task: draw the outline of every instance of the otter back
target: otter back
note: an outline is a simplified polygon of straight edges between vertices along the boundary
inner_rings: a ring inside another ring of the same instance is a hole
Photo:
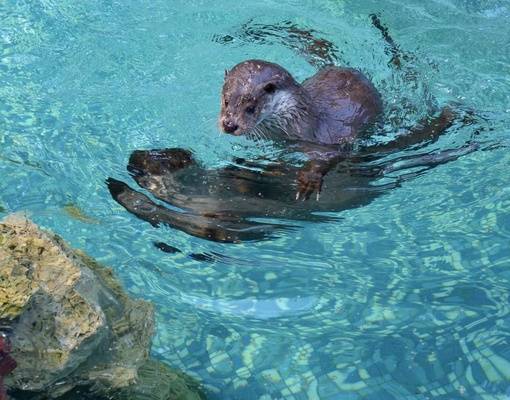
[[[319,122],[315,136],[320,143],[327,144],[341,143],[352,139],[359,133],[364,131],[377,120],[383,110],[381,96],[368,79],[360,71],[350,68],[329,67],[304,81],[302,85],[311,97],[318,114]]]

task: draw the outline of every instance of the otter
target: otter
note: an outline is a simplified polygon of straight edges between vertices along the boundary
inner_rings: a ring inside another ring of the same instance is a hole
[[[300,85],[286,69],[274,63],[260,60],[248,60],[238,64],[230,71],[225,71],[225,79],[222,90],[221,110],[219,120],[220,129],[229,134],[279,140],[283,139],[309,142],[325,145],[343,144],[348,143],[374,123],[381,114],[383,108],[380,94],[368,79],[358,70],[333,66],[323,69]]]
[[[133,179],[144,190],[140,192],[113,178],[107,178],[107,185],[113,198],[130,212],[155,226],[163,224],[204,239],[226,243],[233,243],[271,239],[286,231],[293,231],[297,227],[290,221],[331,221],[329,213],[360,207],[417,175],[415,168],[430,169],[454,160],[477,149],[476,143],[439,151],[426,151],[428,145],[437,140],[454,124],[472,124],[470,113],[448,107],[431,109],[423,118],[390,141],[350,145],[362,133],[370,133],[370,126],[378,121],[383,109],[380,94],[362,73],[351,68],[325,67],[333,62],[340,63],[336,46],[305,31],[284,25],[275,27],[285,37],[294,38],[282,43],[293,50],[305,50],[305,59],[318,61],[324,68],[300,85],[284,68],[266,61],[250,60],[240,63],[225,75],[219,124],[222,131],[234,135],[245,135],[251,138],[279,140],[289,151],[303,154],[309,158],[307,162],[265,159],[245,160],[237,158],[232,164],[219,168],[205,168],[190,150],[177,148],[158,150],[135,150],[131,156],[127,168]],[[383,35],[391,60],[388,65],[400,73],[406,67],[406,76],[417,76],[409,62],[415,56],[403,52],[391,37],[376,15],[371,15],[373,24]],[[304,200],[316,191],[318,200],[324,182],[325,189],[320,201],[294,201],[300,197]],[[157,242],[156,246],[164,251],[176,252],[173,247]],[[273,37],[275,29],[269,25],[264,39]],[[246,35],[261,34],[258,30],[247,27]],[[386,175],[398,172],[398,176],[386,179]],[[398,153],[398,158],[386,156]],[[413,153],[404,152],[412,147]]]

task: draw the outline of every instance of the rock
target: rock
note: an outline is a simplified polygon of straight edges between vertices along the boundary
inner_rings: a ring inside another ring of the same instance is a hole
[[[197,383],[189,377],[150,357],[149,353],[152,336],[155,331],[153,305],[139,299],[131,299],[116,280],[111,269],[104,267],[82,252],[71,248],[59,237],[42,231],[32,222],[18,216],[10,216],[0,223],[0,328],[9,335],[12,343],[9,356],[17,362],[17,368],[2,378],[13,399],[73,398],[72,394],[81,393],[82,398],[89,398],[129,399],[187,399],[198,400],[203,398]]]

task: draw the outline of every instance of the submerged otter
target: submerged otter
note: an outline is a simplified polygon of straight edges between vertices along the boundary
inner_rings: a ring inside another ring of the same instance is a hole
[[[237,65],[230,71],[226,71],[225,80],[222,90],[222,104],[219,121],[220,128],[225,132],[235,135],[247,135],[269,139],[291,139],[328,145],[350,142],[355,136],[373,124],[382,112],[381,96],[368,79],[360,72],[351,68],[329,67],[320,71],[300,85],[287,70],[276,64],[259,60],[248,60]]]

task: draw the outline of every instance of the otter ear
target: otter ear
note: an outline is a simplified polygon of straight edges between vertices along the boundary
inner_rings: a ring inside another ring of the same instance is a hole
[[[271,94],[275,92],[276,91],[276,87],[275,83],[271,82],[268,82],[264,87],[264,91],[269,94]]]
[[[224,79],[226,79],[230,71],[227,69],[225,69],[225,74]]]

